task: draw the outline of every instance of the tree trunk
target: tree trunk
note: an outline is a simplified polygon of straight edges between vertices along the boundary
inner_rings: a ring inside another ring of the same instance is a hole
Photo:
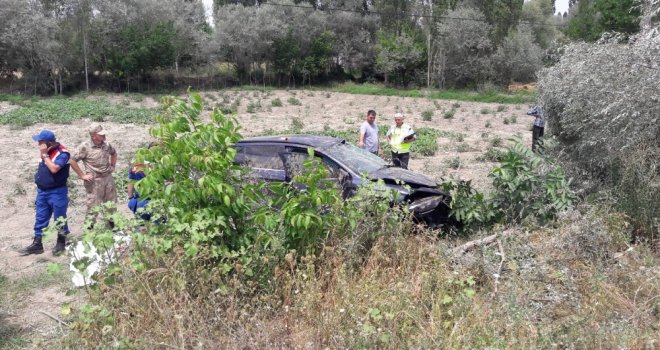
[[[86,92],[89,92],[88,64],[87,43],[87,33],[85,23],[89,12],[88,9],[88,4],[87,0],[84,0],[84,7],[81,11],[81,21],[82,43],[83,47],[84,65],[86,89]]]

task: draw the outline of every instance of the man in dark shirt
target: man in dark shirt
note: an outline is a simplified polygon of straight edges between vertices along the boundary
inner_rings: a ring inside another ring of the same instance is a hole
[[[68,194],[67,181],[69,174],[70,153],[65,146],[57,142],[54,133],[48,130],[42,130],[39,134],[32,136],[33,140],[38,142],[41,161],[34,177],[37,188],[37,194],[35,203],[34,243],[18,251],[23,255],[40,254],[44,252],[42,241],[43,231],[49,224],[52,215],[55,221],[62,217],[65,221],[62,229],[57,237],[57,242],[52,252],[55,256],[65,251],[66,235],[70,232],[66,223],[66,216],[68,204]]]

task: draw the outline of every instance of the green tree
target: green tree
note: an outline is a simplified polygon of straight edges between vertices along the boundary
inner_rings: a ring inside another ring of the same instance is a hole
[[[389,83],[392,79],[394,83],[406,86],[414,77],[414,72],[418,69],[422,68],[424,64],[425,48],[424,42],[421,33],[411,29],[410,32],[405,31],[398,35],[382,31],[379,35],[377,49],[376,67],[385,77],[385,83]]]
[[[322,73],[326,71],[331,61],[331,57],[333,49],[334,37],[332,33],[328,31],[324,31],[312,41],[310,52],[303,60],[302,66],[308,77],[309,82],[311,83],[311,79],[318,76]]]
[[[497,44],[501,42],[508,33],[510,29],[514,28],[517,24],[521,16],[524,2],[524,0],[484,0],[479,2],[480,4],[480,8],[489,24],[493,25],[492,37],[493,41]]]
[[[639,19],[641,14],[635,0],[595,0],[595,6],[600,14],[598,21],[601,27],[606,31],[614,31],[626,33],[633,33],[639,31]]]
[[[577,11],[570,21],[566,30],[566,34],[571,38],[576,40],[595,41],[600,38],[603,32],[610,31],[614,31],[626,33],[633,33],[639,31],[639,22],[640,12],[634,0],[581,0],[577,2]]]
[[[174,55],[175,51],[172,42],[175,35],[173,23],[169,22],[152,25],[144,24],[134,24],[126,26],[120,31],[117,45],[120,50],[110,51],[106,52],[107,57],[105,62],[107,69],[111,71],[117,78],[126,79],[127,89],[130,92],[130,78],[141,73],[145,73],[156,68],[171,66],[174,61]]]

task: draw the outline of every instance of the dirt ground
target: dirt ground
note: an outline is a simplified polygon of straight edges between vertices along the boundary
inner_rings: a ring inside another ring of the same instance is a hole
[[[494,163],[476,160],[499,138],[504,146],[510,137],[520,136],[528,146],[531,142],[531,126],[533,119],[525,114],[527,105],[504,105],[418,98],[355,95],[332,92],[291,90],[266,92],[250,91],[205,92],[201,95],[207,105],[227,104],[240,99],[237,116],[244,136],[254,135],[269,129],[277,131],[289,129],[295,120],[302,122],[304,132],[326,129],[354,130],[357,138],[357,131],[367,111],[372,108],[378,112],[377,123],[381,128],[390,127],[395,111],[402,111],[413,128],[427,127],[449,132],[464,134],[463,141],[447,137],[439,137],[438,142],[440,149],[433,157],[411,158],[410,168],[438,179],[442,177],[458,177],[472,180],[474,186],[480,190],[487,190],[490,182],[487,176]],[[0,273],[11,281],[18,281],[43,274],[49,262],[63,263],[68,270],[67,256],[53,257],[50,253],[54,241],[45,242],[45,254],[20,257],[16,250],[30,243],[33,235],[35,186],[33,176],[39,161],[38,148],[30,136],[45,128],[54,131],[59,141],[72,150],[87,138],[86,127],[90,124],[90,120],[81,120],[68,125],[40,124],[25,128],[0,125],[0,162],[3,166],[0,188]],[[34,289],[6,315],[0,315],[0,321],[31,334],[47,338],[61,334],[61,326],[45,313],[58,316],[62,303],[74,301],[74,297],[66,296],[67,285],[52,286]],[[137,148],[149,142],[148,126],[127,124],[103,123],[108,132],[108,141],[114,145],[119,155],[117,176],[125,176],[130,159]],[[69,224],[74,238],[81,235],[81,225],[84,214],[84,190],[81,180],[72,172],[70,182],[76,185],[70,189]],[[153,107],[158,104],[150,97],[137,102],[121,95],[103,95],[112,102]],[[5,113],[15,107],[5,102],[0,102],[0,113]],[[460,167],[452,170],[447,161],[460,158]],[[423,111],[433,111],[432,120],[422,120]],[[452,119],[446,119],[442,116],[453,108],[455,111]],[[276,107],[271,104],[274,99],[279,99],[284,106]],[[119,207],[128,215],[125,202],[120,202]],[[247,113],[250,105],[257,112]]]

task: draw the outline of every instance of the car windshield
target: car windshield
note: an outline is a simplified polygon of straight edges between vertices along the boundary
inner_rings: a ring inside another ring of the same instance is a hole
[[[349,144],[337,144],[322,150],[329,156],[342,163],[353,171],[358,174],[365,173],[370,173],[386,166],[387,164],[383,159],[365,150]]]

